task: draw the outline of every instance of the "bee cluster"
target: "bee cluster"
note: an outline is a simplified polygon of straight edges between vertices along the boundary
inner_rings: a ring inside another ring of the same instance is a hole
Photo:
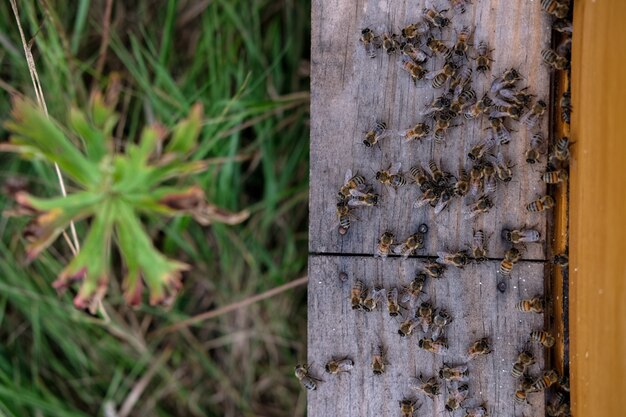
[[[468,0],[449,0],[452,10],[425,7],[419,20],[404,27],[397,33],[379,33],[370,27],[361,30],[360,43],[369,58],[397,59],[401,74],[406,74],[414,85],[429,84],[436,93],[429,105],[418,111],[419,122],[410,127],[396,130],[385,120],[376,119],[359,140],[368,149],[380,148],[395,136],[407,146],[445,146],[452,130],[464,125],[485,126],[486,134],[469,148],[467,159],[451,170],[446,162],[431,158],[426,167],[416,163],[403,173],[401,162],[386,163],[376,172],[372,181],[348,168],[338,192],[337,213],[340,236],[347,236],[358,208],[378,206],[385,192],[392,196],[412,184],[416,184],[420,194],[413,200],[412,209],[431,206],[436,216],[449,207],[454,199],[462,201],[464,220],[474,220],[495,207],[496,190],[513,182],[515,164],[506,154],[507,145],[515,141],[515,133],[523,129],[531,139],[525,147],[524,160],[531,166],[545,159],[547,168],[540,176],[541,182],[551,185],[566,184],[570,142],[565,136],[551,146],[542,133],[542,122],[548,111],[547,99],[535,96],[518,67],[508,68],[494,76],[485,92],[477,93],[474,86],[483,84],[491,70],[493,50],[485,40],[474,39],[474,28],[454,25],[453,18],[466,12],[473,4]],[[397,334],[404,340],[419,332],[416,346],[421,350],[443,357],[448,354],[447,330],[454,317],[444,305],[436,305],[431,299],[423,300],[427,281],[443,279],[448,267],[462,268],[489,260],[487,246],[491,234],[474,228],[471,241],[464,249],[436,251],[438,257],[427,259],[408,285],[369,285],[360,279],[354,278],[349,297],[351,310],[369,313],[382,310],[398,321]],[[464,348],[465,363],[454,365],[444,363],[435,376],[418,375],[407,384],[409,389],[434,400],[446,391],[445,409],[450,412],[463,409],[466,416],[488,416],[486,402],[479,399],[470,400],[470,369],[472,361],[481,356],[491,354],[494,348],[490,337],[480,337]],[[546,408],[548,416],[569,416],[568,383],[553,370],[543,370],[540,375],[530,376],[527,371],[537,362],[530,346],[536,344],[548,349],[554,345],[555,339],[547,330],[535,330],[530,333],[525,347],[512,362],[512,378],[521,381],[510,399],[517,404],[528,404],[527,395],[553,388],[552,400]],[[536,226],[503,227],[499,235],[507,248],[497,268],[499,279],[497,289],[503,294],[507,289],[507,280],[527,245],[542,242],[541,235]],[[422,222],[415,232],[404,239],[398,239],[392,230],[384,230],[375,245],[374,256],[383,259],[395,255],[407,258],[424,248],[429,227]],[[541,0],[541,8],[554,17],[553,30],[566,36],[571,35],[571,24],[565,19],[569,12],[569,0]],[[554,50],[548,49],[541,52],[542,59],[551,69],[568,71],[571,39],[567,39]],[[541,294],[511,302],[520,313],[543,314],[546,302]],[[324,366],[329,375],[348,373],[357,365],[351,357],[331,357]],[[554,207],[555,200],[547,193],[522,203],[528,213],[541,213]],[[389,364],[387,350],[381,344],[372,353],[371,369],[374,376],[383,374]],[[417,398],[405,397],[398,402],[402,417],[411,417],[421,406]],[[315,390],[319,381],[300,365],[295,374],[306,387]],[[561,100],[561,117],[568,124],[571,110],[568,89]],[[377,183],[382,187],[381,193],[374,190]],[[471,196],[469,204],[463,202]]]

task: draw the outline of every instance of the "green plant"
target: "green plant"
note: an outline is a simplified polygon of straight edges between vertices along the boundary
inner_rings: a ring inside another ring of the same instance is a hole
[[[125,264],[126,273],[123,284],[125,299],[132,305],[140,305],[144,281],[149,290],[151,304],[170,303],[180,288],[181,272],[190,268],[187,264],[167,258],[157,250],[142,224],[141,215],[190,215],[203,226],[216,222],[236,224],[248,218],[248,212],[230,213],[206,201],[203,190],[198,185],[184,186],[183,180],[207,169],[205,162],[191,160],[197,147],[202,120],[202,105],[193,106],[189,116],[178,123],[169,135],[164,127],[156,123],[144,127],[136,144],[128,140],[123,152],[117,151],[113,138],[113,131],[119,117],[114,110],[116,99],[108,94],[107,100],[100,94],[94,94],[87,113],[75,108],[70,110],[67,130],[49,118],[34,104],[22,98],[14,99],[12,119],[4,125],[12,134],[10,143],[1,145],[0,149],[17,152],[28,158],[44,159],[57,164],[79,189],[66,197],[37,198],[23,191],[16,191],[15,199],[20,208],[19,214],[35,214],[23,232],[28,241],[26,261],[32,261],[56,239],[74,221],[92,219],[82,249],[61,272],[52,286],[62,291],[75,282],[80,282],[80,288],[73,302],[79,308],[94,306],[101,301],[107,290],[112,272],[110,261],[113,242]]]

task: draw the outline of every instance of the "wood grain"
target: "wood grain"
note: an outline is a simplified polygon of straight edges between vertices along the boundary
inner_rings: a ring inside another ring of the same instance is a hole
[[[407,73],[398,68],[399,56],[388,57],[382,50],[375,59],[370,59],[358,41],[361,29],[367,26],[379,32],[388,31],[399,32],[401,28],[419,19],[424,1],[339,1],[317,0],[313,2],[312,66],[310,214],[310,253],[372,254],[377,239],[384,230],[389,229],[402,239],[415,231],[418,224],[426,222],[431,228],[423,255],[435,255],[436,250],[459,250],[470,241],[473,228],[481,228],[492,235],[489,244],[490,257],[501,257],[506,249],[499,237],[502,227],[535,226],[545,235],[546,215],[525,212],[524,205],[545,193],[545,186],[538,180],[542,166],[525,164],[523,155],[531,133],[522,125],[516,123],[512,143],[501,147],[503,153],[515,162],[514,180],[507,184],[499,183],[494,209],[473,221],[463,220],[463,210],[473,199],[454,200],[444,212],[435,217],[430,207],[412,208],[413,202],[420,193],[415,185],[407,185],[394,194],[375,185],[383,200],[378,207],[358,210],[356,214],[360,220],[354,221],[347,236],[337,234],[336,195],[348,168],[365,176],[373,183],[374,172],[400,161],[404,171],[416,164],[426,165],[431,158],[441,161],[443,167],[456,175],[461,162],[468,167],[466,154],[475,143],[489,135],[487,120],[466,121],[463,126],[452,128],[445,144],[435,144],[433,140],[406,144],[397,136],[383,139],[378,147],[366,148],[362,143],[363,133],[378,119],[386,121],[390,129],[401,132],[424,118],[418,114],[441,90],[435,91],[427,80],[414,85]],[[539,2],[520,1],[494,2],[476,0],[463,15],[454,16],[452,26],[458,30],[465,25],[476,27],[472,42],[486,40],[493,49],[493,71],[482,76],[476,74],[473,87],[479,96],[488,91],[493,77],[512,67],[517,67],[526,78],[522,83],[541,99],[549,96],[549,72],[541,62],[540,50],[549,44],[550,22],[546,14],[541,12]],[[545,259],[545,243],[528,245],[524,259]],[[453,29],[444,31],[442,37],[453,42],[457,36]],[[429,69],[442,67],[442,59],[433,59],[427,63]],[[543,119],[542,130],[547,137],[547,118]],[[448,3],[440,2],[439,9]]]
[[[374,312],[353,311],[350,306],[350,290],[354,279],[359,278],[369,285],[381,285],[387,288],[407,284],[422,264],[421,260],[377,259],[371,257],[311,256],[309,266],[308,360],[313,375],[324,380],[317,389],[308,394],[308,416],[400,416],[398,402],[405,397],[416,398],[421,405],[418,416],[449,415],[444,409],[446,395],[441,395],[434,401],[409,389],[410,379],[422,373],[426,376],[435,376],[443,363],[462,364],[467,362],[465,352],[472,342],[482,337],[491,337],[494,353],[470,361],[470,394],[464,406],[475,406],[485,403],[493,416],[543,415],[544,397],[542,393],[529,394],[530,405],[514,405],[513,394],[516,387],[510,371],[520,349],[524,347],[530,331],[543,327],[543,315],[516,311],[515,304],[519,299],[531,297],[543,291],[543,263],[523,262],[514,269],[505,294],[496,289],[496,262],[468,266],[464,269],[449,268],[442,279],[427,281],[421,301],[430,300],[436,306],[448,309],[454,318],[447,332],[450,347],[449,354],[443,358],[417,348],[420,332],[402,339],[397,332],[401,320],[391,317],[380,308]],[[323,371],[324,364],[332,357],[348,356],[354,360],[356,366],[349,374],[329,375]],[[385,374],[378,376],[372,374],[370,367],[373,352],[381,342],[388,350],[388,366]],[[531,375],[538,375],[543,367],[543,348],[531,345],[538,363],[529,368]],[[349,279],[342,282],[339,276],[343,271]]]
[[[626,58],[623,48],[615,48],[614,45],[624,45],[626,38],[623,27],[626,16],[626,2],[575,1],[572,67],[572,134],[573,138],[570,189],[570,217],[571,361],[573,417],[625,415],[623,394],[626,390],[626,320],[626,304],[623,298],[626,291],[626,271],[624,257],[624,232],[626,228],[626,181],[623,103],[626,92],[624,73]]]

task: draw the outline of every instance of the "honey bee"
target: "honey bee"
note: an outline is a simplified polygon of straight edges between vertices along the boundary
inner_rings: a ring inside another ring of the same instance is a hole
[[[375,256],[384,258],[388,256],[389,252],[390,252],[391,246],[394,242],[395,237],[393,233],[386,231],[381,236],[378,241],[377,248],[376,246]]]
[[[449,202],[454,195],[454,191],[453,189],[445,188],[441,193],[438,203],[435,205],[434,212],[436,214],[438,214],[446,208]]]
[[[480,41],[478,44],[476,51],[477,51],[477,57],[475,58],[476,62],[476,70],[481,73],[491,70],[491,62],[495,61],[489,56],[489,55],[492,50],[489,49],[488,44],[484,41]]]
[[[388,55],[390,55],[394,53],[399,50],[400,45],[397,39],[398,39],[398,35],[396,34],[392,34],[390,35],[386,33],[382,35],[382,47]]]
[[[476,196],[480,192],[482,191],[483,185],[483,170],[481,164],[476,164],[471,168],[469,176],[469,191],[472,195]]]
[[[435,114],[442,112],[449,108],[451,104],[451,100],[448,94],[445,93],[440,96],[436,97],[431,104],[427,106],[426,110],[420,113],[420,114],[424,115],[428,115]]]
[[[420,49],[416,48],[412,43],[406,42],[401,45],[401,51],[405,58],[413,61],[418,64],[423,64],[427,62],[429,57],[425,52]]]
[[[417,123],[415,126],[407,130],[401,135],[407,142],[413,140],[420,140],[428,136],[430,132],[430,126],[425,123]],[[411,174],[413,177],[412,171]]]
[[[469,108],[464,114],[465,119],[474,119],[482,114],[486,114],[494,104],[492,99],[485,93],[482,98],[478,102],[471,106]]]
[[[385,366],[388,364],[386,360],[386,352],[383,346],[379,344],[378,350],[378,354],[374,354],[371,365],[372,372],[376,375],[382,375],[385,371]]]
[[[423,191],[422,197],[417,199],[414,203],[414,208],[418,208],[428,204],[432,206],[436,205],[440,196],[432,185]]]
[[[536,296],[530,299],[523,299],[519,301],[516,305],[516,310],[523,312],[533,312],[539,314],[543,313],[544,307],[544,302],[543,298],[539,296]]]
[[[465,7],[467,3],[471,2],[469,1],[471,0],[449,0],[456,14],[461,14],[465,13],[466,9]]]
[[[555,171],[548,171],[544,173],[541,177],[543,181],[549,184],[554,184],[567,181],[568,177],[567,171],[563,169],[560,169]]]
[[[398,289],[394,287],[387,291],[387,305],[389,316],[394,317],[398,316],[400,313],[400,307],[398,303]]]
[[[351,289],[351,306],[353,310],[360,310],[362,307],[362,303],[367,290],[367,288],[362,281],[357,279],[354,283],[353,287]]]
[[[551,0],[541,0],[541,6],[543,10],[552,15],[560,19],[562,19],[566,17],[569,11],[569,1]]]
[[[350,192],[351,197],[347,204],[351,207],[359,207],[363,206],[367,207],[376,206],[379,200],[379,195],[375,193],[369,192],[362,192],[353,188]]]
[[[317,381],[321,382],[322,380],[315,378],[310,375],[309,368],[306,364],[299,364],[295,366],[295,375],[296,377],[306,389],[311,390],[317,390]]]
[[[401,244],[395,247],[392,251],[396,254],[399,254],[406,258],[412,254],[416,251],[424,247],[425,233],[419,232],[418,232],[410,236]]]
[[[515,264],[521,259],[521,255],[520,251],[516,248],[513,247],[506,252],[505,253],[504,258],[500,263],[498,272],[505,276],[509,276]]]
[[[526,210],[529,212],[541,212],[550,209],[554,207],[555,203],[552,197],[548,195],[546,195],[526,205]]]
[[[473,230],[472,247],[472,255],[476,262],[484,262],[487,258],[487,238],[483,230]]]
[[[402,302],[406,302],[411,301],[411,303],[416,300],[423,291],[424,286],[427,278],[427,274],[423,272],[419,272],[416,276],[406,288],[405,286],[403,293]]]
[[[471,408],[466,408],[465,411],[466,413],[464,417],[487,417],[487,410],[485,406],[483,405]]]
[[[471,360],[478,356],[488,354],[492,352],[490,345],[489,338],[481,338],[470,345],[468,352],[468,359]]]
[[[388,186],[390,186],[396,190],[407,183],[406,179],[400,174],[401,162],[391,164],[387,170],[379,170],[376,174],[376,180],[382,184]]]
[[[433,159],[431,159],[428,164],[431,172],[434,184],[438,187],[443,187],[447,185],[447,181],[451,175],[441,169],[438,163]]]
[[[352,216],[351,210],[349,206],[345,201],[340,201],[342,202],[337,203],[336,210],[339,222],[338,233],[343,236],[347,233],[350,227],[351,223],[350,217]]]
[[[418,29],[419,29],[418,25],[415,23],[411,24],[410,24],[402,29],[401,28],[401,33],[402,37],[408,40],[412,40],[419,37],[420,34]]]
[[[411,167],[409,172],[411,177],[418,186],[423,193],[426,189],[431,188],[432,179],[428,173],[422,167],[418,166]]]
[[[399,64],[402,69],[409,73],[414,83],[417,83],[417,81],[423,79],[427,75],[428,71],[423,68],[424,67],[410,58],[403,56]]]
[[[444,329],[446,325],[447,325],[452,321],[452,317],[446,310],[442,309],[438,309],[436,314],[433,316],[432,325],[432,334],[431,336],[433,340],[438,340]]]
[[[496,173],[495,168],[493,164],[485,161],[482,165],[483,174],[484,182],[484,193],[493,193],[497,190]]]
[[[544,63],[545,63],[554,69],[559,70],[567,70],[569,67],[569,61],[564,57],[558,54],[554,50],[550,49],[545,49],[541,51],[541,55]]]
[[[442,14],[448,10],[446,9],[438,11],[433,8],[423,8],[423,16],[425,20],[433,26],[440,29],[448,26],[451,20],[447,18]]]
[[[443,85],[455,75],[457,69],[457,65],[452,62],[446,62],[441,70],[427,74],[425,77],[427,79],[432,79],[432,87],[436,89],[443,87]]]
[[[510,182],[513,176],[512,169],[513,166],[509,160],[505,160],[503,154],[499,153],[496,159],[494,166],[496,174],[499,180],[505,182]]]
[[[536,342],[542,344],[545,348],[550,348],[554,345],[556,341],[554,337],[549,332],[541,330],[542,331],[532,331],[530,334],[530,342]]]
[[[511,133],[509,129],[505,126],[503,118],[491,117],[490,116],[489,121],[493,132],[495,137],[498,141],[500,145],[504,145],[510,142],[511,137]]]
[[[445,142],[445,138],[448,130],[451,126],[450,118],[440,116],[436,118],[436,122],[434,128],[434,132],[433,136],[436,143],[441,143]]]
[[[492,109],[490,116],[492,118],[496,118],[509,117],[514,120],[518,120],[521,115],[522,109],[519,105],[515,104],[507,104],[505,105],[495,105]]]
[[[439,377],[447,381],[452,381],[465,382],[469,380],[469,371],[467,365],[461,365],[452,367],[444,363],[442,368],[439,371]]]
[[[544,139],[542,133],[535,133],[531,138],[530,144],[530,148],[525,154],[525,159],[527,163],[532,164],[537,163],[539,159],[540,154],[542,153],[541,150],[544,146]]]
[[[519,404],[524,404],[528,403],[527,396],[527,391],[521,388],[520,388],[515,391],[514,396],[514,401]]]
[[[410,336],[417,325],[418,324],[418,320],[414,317],[410,318],[409,318],[401,323],[399,328],[398,333],[401,337],[405,337]]]
[[[465,169],[461,165],[459,168],[459,174],[456,182],[454,185],[454,194],[459,197],[465,196],[469,191],[469,176]]]
[[[559,378],[557,373],[553,369],[548,371],[544,372],[544,374],[533,383],[528,392],[538,392],[548,388],[557,382]]]
[[[472,71],[471,67],[466,66],[461,69],[456,73],[451,82],[450,88],[454,90],[454,97],[458,98],[462,92],[466,90],[467,85],[472,81]],[[461,104],[468,103],[473,97],[468,97],[463,100]],[[467,91],[472,91],[474,97],[475,99],[475,93],[472,89],[467,89]]]
[[[571,102],[571,96],[569,90],[565,92],[564,92],[562,96],[560,101],[561,115],[562,121],[565,123],[570,124],[570,117],[572,109]]]
[[[561,392],[557,392],[551,401],[546,407],[546,412],[548,416],[553,417],[566,417],[570,416],[570,408],[569,404],[565,401],[565,395]]]
[[[493,202],[489,198],[488,196],[483,194],[478,199],[476,202],[468,206],[469,208],[464,217],[466,219],[470,219],[478,215],[483,213],[487,213],[493,206]]]
[[[352,175],[352,170],[348,169],[345,174],[344,185],[340,189],[338,195],[341,200],[347,199],[351,197],[350,191],[354,189],[361,190],[366,189],[366,180],[363,176],[359,175]]]
[[[386,293],[385,288],[377,287],[366,291],[366,295],[362,301],[362,305],[361,306],[364,311],[370,312],[376,309],[378,305],[378,303],[383,301]]]
[[[474,102],[475,102],[476,98],[476,94],[474,90],[470,88],[462,88],[454,101],[451,106],[451,110],[457,115],[462,111],[469,105]]]
[[[567,162],[570,157],[569,145],[570,146],[569,137],[563,137],[558,140],[554,148],[553,157],[557,160],[563,162]]]
[[[514,68],[510,68],[505,71],[501,76],[496,78],[492,83],[491,90],[490,88],[491,93],[497,93],[501,90],[513,87],[517,82],[523,78],[519,72]]]
[[[535,359],[531,352],[526,351],[522,351],[518,356],[517,360],[514,364],[512,369],[511,374],[514,378],[519,378],[523,375],[526,370],[526,368],[535,363]]]
[[[538,242],[540,240],[541,236],[540,232],[534,229],[529,229],[523,228],[519,229],[508,229],[504,228],[501,233],[502,238],[506,241],[514,244]]]
[[[421,404],[418,408],[414,408],[418,401],[405,398],[401,401],[399,401],[400,409],[401,413],[401,417],[413,417],[415,412],[421,407]]]
[[[415,316],[417,318],[422,330],[426,333],[432,324],[433,320],[433,309],[431,303],[426,301],[421,304],[417,310]]]
[[[464,384],[458,387],[453,385],[448,388],[448,398],[445,404],[445,409],[450,412],[452,412],[460,408],[462,403],[467,397],[469,392],[469,388],[467,384]]]
[[[424,380],[422,374],[420,374],[419,378],[415,378],[413,382],[410,384],[410,388],[423,393],[430,398],[434,400],[436,396],[440,395],[440,384],[437,382],[435,377],[432,377],[425,381]]]
[[[558,254],[554,256],[553,260],[553,264],[561,266],[562,268],[566,268],[568,265],[568,255],[565,253],[561,253],[563,254]]]
[[[493,149],[496,144],[495,137],[491,136],[487,138],[480,141],[472,147],[467,155],[469,159],[473,161],[477,161],[481,159],[486,155]]]
[[[338,374],[344,372],[348,372],[353,369],[354,365],[354,361],[347,357],[343,357],[345,358],[339,359],[333,358],[325,364],[325,368],[326,372],[330,374]]]
[[[427,261],[424,266],[425,267],[425,271],[428,275],[429,276],[436,279],[441,278],[444,272],[445,272],[446,266],[433,261]]]
[[[443,356],[448,354],[448,345],[445,339],[440,339],[435,341],[430,338],[423,338],[418,341],[418,348],[425,350],[434,354]]]
[[[361,35],[360,40],[363,44],[365,48],[367,55],[371,58],[376,58],[376,49],[380,48],[380,38],[376,35],[374,33],[370,28],[365,28],[361,30]]]
[[[565,19],[560,19],[553,22],[553,29],[557,31],[558,32],[572,35],[573,29],[572,22]]]
[[[558,383],[561,390],[568,393],[570,392],[570,386],[569,377],[568,375],[564,375],[559,379]]]
[[[442,251],[437,251],[438,259],[435,261],[441,264],[450,265],[454,266],[458,268],[463,269],[463,267],[469,263],[469,259],[466,251],[459,251],[454,253],[450,253]]]
[[[546,103],[542,100],[538,100],[531,108],[521,119],[520,122],[527,126],[530,130],[531,129],[536,126],[538,122],[546,111],[547,107]]]
[[[377,144],[379,140],[383,138],[386,135],[387,127],[386,123],[381,121],[376,121],[375,126],[366,133],[363,142],[366,147],[371,147]]]
[[[459,56],[464,56],[465,58],[469,45],[469,39],[471,36],[472,32],[468,26],[465,26],[457,35],[457,41],[453,48],[455,54]]]

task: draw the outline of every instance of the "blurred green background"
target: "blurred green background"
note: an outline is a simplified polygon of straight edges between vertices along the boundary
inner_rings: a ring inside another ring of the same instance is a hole
[[[135,139],[143,124],[158,120],[171,127],[197,101],[203,101],[206,116],[198,158],[211,159],[211,168],[197,178],[210,200],[231,210],[250,209],[252,217],[241,225],[200,227],[188,218],[150,224],[155,245],[169,256],[191,264],[194,269],[185,275],[184,288],[170,311],[146,305],[135,311],[124,304],[118,282],[113,281],[102,312],[93,316],[73,308],[71,292],[59,297],[49,284],[72,256],[62,238],[32,265],[24,266],[21,230],[27,219],[0,217],[0,416],[304,416],[306,396],[293,375],[293,365],[306,357],[306,290],[300,287],[190,327],[165,334],[157,330],[203,312],[226,306],[293,280],[306,274],[307,238],[310,1],[217,0],[113,0],[40,1],[18,0],[21,23],[32,50],[50,114],[63,121],[71,103],[84,106],[92,89],[105,87],[113,73],[121,76],[123,88],[119,109],[124,114],[115,136],[121,142]],[[12,92],[35,96],[10,2],[0,3],[0,114],[7,119]],[[30,191],[43,197],[60,194],[52,166],[20,160],[13,155],[0,154],[0,182],[19,174],[28,178]],[[2,194],[0,211],[12,206]],[[0,141],[7,141],[7,132],[0,127]],[[79,236],[84,235],[85,224],[77,224]]]

